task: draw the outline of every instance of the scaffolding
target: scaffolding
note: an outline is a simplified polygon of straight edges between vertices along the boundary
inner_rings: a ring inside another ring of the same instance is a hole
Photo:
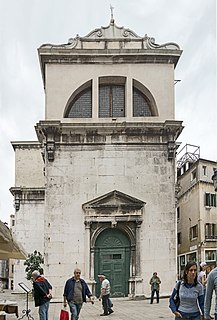
[[[189,169],[192,165],[194,163],[199,160],[200,156],[200,147],[198,146],[193,145],[189,144],[186,144],[177,154],[177,168],[178,170],[184,167],[187,167],[187,165]],[[185,169],[184,171],[186,171]]]

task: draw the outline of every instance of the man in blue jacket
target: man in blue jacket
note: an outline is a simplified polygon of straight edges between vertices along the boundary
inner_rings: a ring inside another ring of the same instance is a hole
[[[206,290],[205,300],[204,309],[204,319],[212,319],[214,318],[210,317],[210,313],[212,298],[213,291],[215,291],[216,298],[215,309],[215,320],[217,320],[217,267],[211,271],[208,276],[208,280]]]
[[[86,283],[83,279],[80,278],[81,274],[81,270],[77,267],[74,271],[74,276],[69,279],[66,281],[63,295],[64,297],[64,307],[66,307],[68,302],[71,314],[71,320],[78,320],[79,316],[83,303],[84,302],[86,302],[86,295],[89,298],[93,297]]]

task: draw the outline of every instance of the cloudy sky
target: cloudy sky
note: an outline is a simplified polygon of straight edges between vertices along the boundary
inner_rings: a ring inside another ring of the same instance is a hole
[[[8,222],[10,214],[14,213],[13,198],[9,191],[10,187],[14,186],[14,152],[10,142],[36,140],[34,125],[40,120],[44,120],[44,93],[37,52],[37,48],[44,43],[62,44],[78,34],[84,36],[94,29],[103,26],[108,26],[110,19],[110,3],[114,8],[115,24],[131,29],[140,36],[148,35],[155,38],[156,43],[161,44],[168,42],[175,42],[184,50],[176,69],[175,78],[182,81],[175,85],[176,97],[176,120],[182,120],[185,128],[179,139],[183,146],[187,143],[199,146],[201,158],[217,161],[217,121],[216,86],[216,0],[91,0],[18,0],[0,0],[0,220]]]

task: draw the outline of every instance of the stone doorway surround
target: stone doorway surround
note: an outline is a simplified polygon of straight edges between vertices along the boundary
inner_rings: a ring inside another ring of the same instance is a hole
[[[85,226],[85,251],[86,262],[85,264],[86,268],[85,273],[87,278],[89,278],[89,284],[92,285],[93,292],[95,293],[95,284],[97,279],[94,279],[94,256],[96,239],[102,232],[108,228],[117,228],[124,232],[128,237],[130,241],[130,267],[129,290],[129,297],[132,298],[143,295],[143,290],[141,273],[140,250],[140,228],[143,221],[144,209],[145,202],[130,196],[117,190],[114,190],[110,192],[81,205],[85,214],[84,220]]]

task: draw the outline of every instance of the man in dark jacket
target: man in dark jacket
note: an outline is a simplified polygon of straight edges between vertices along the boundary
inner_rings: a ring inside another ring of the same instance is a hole
[[[40,274],[38,270],[34,270],[32,274],[33,281],[34,295],[35,306],[38,307],[39,305],[39,316],[40,320],[48,320],[48,315],[49,303],[52,296],[51,292],[52,288],[51,284],[41,275]]]
[[[64,307],[66,307],[68,302],[71,314],[71,320],[78,320],[80,311],[81,311],[82,306],[83,302],[86,302],[86,296],[90,297],[91,298],[92,295],[86,283],[83,279],[80,278],[81,272],[80,268],[79,270],[77,267],[74,271],[74,276],[67,280],[65,286],[63,295],[64,297]],[[93,302],[90,298],[92,302],[93,304]]]

